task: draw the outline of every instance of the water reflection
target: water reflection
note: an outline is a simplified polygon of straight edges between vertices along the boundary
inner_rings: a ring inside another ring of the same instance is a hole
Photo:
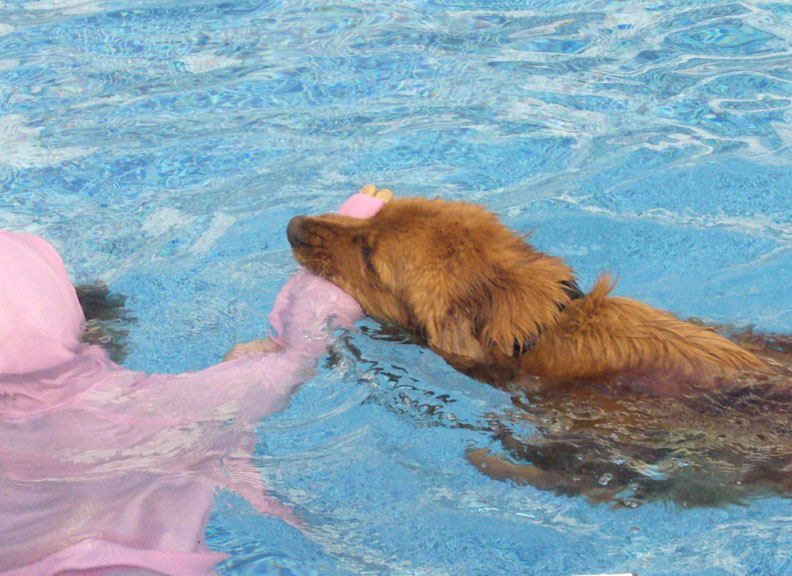
[[[690,393],[674,398],[653,396],[632,390],[627,382],[613,382],[599,386],[574,385],[560,391],[535,395],[515,390],[511,408],[491,416],[492,446],[469,448],[466,458],[486,476],[571,496],[581,495],[592,501],[632,507],[651,501],[665,501],[685,508],[747,502],[754,498],[771,495],[792,496],[792,337],[764,336],[747,332],[735,336],[744,345],[768,356],[776,365],[779,373],[772,378],[747,380],[734,389],[703,393]]]
[[[652,386],[629,380],[570,385],[536,394],[512,384],[509,388],[511,405],[484,413],[467,414],[462,402],[438,382],[429,385],[416,376],[415,366],[371,362],[348,335],[342,338],[344,351],[334,350],[331,359],[348,351],[359,364],[367,365],[366,374],[380,382],[367,398],[419,427],[438,426],[471,431],[474,437],[464,456],[479,471],[490,478],[619,507],[632,507],[659,501],[683,508],[746,503],[755,498],[774,496],[792,497],[792,336],[720,330],[774,365],[776,375],[747,377],[736,386],[708,392],[687,389],[673,396],[649,394]],[[365,337],[397,346],[417,344],[396,328],[373,323],[360,327]]]

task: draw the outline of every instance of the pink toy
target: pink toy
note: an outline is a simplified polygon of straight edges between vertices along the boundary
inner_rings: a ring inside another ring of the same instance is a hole
[[[79,343],[85,320],[59,255],[44,239],[0,230],[0,576],[48,576],[61,573],[100,575],[144,571],[175,576],[210,575],[226,555],[208,550],[203,538],[216,489],[225,488],[244,496],[256,509],[299,526],[288,508],[270,499],[250,458],[256,443],[255,425],[262,418],[285,408],[291,394],[325,351],[331,337],[327,327],[349,327],[363,315],[355,300],[333,285],[304,271],[297,272],[279,292],[270,319],[283,347],[279,352],[236,359],[198,372],[175,375],[150,375],[128,371],[110,361],[104,349]],[[385,202],[368,194],[356,194],[344,203],[339,213],[363,218],[373,216]]]

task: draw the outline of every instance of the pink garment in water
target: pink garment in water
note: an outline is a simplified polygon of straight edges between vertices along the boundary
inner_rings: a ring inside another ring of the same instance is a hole
[[[261,418],[283,409],[295,388],[304,381],[332,338],[328,328],[350,326],[363,315],[357,303],[337,287],[302,270],[295,273],[278,294],[269,320],[286,346],[281,352],[226,362],[198,372],[175,375],[150,375],[128,371],[110,361],[104,349],[79,343],[85,320],[59,255],[48,243],[34,236],[0,231],[0,576],[49,576],[57,574],[113,574],[130,570],[178,576],[210,575],[226,555],[208,550],[203,537],[217,488],[235,491],[262,512],[298,525],[288,508],[267,497],[259,472],[249,460],[256,443],[255,425]],[[377,213],[383,201],[359,193],[346,201],[338,213],[364,218]]]

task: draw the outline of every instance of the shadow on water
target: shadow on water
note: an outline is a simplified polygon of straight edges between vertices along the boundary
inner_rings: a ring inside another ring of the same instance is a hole
[[[631,507],[658,501],[685,508],[743,504],[757,498],[773,496],[792,497],[792,337],[725,330],[731,338],[769,360],[777,371],[773,376],[755,376],[727,389],[659,397],[635,390],[628,382],[570,385],[550,393],[532,394],[514,386],[510,389],[512,405],[485,416],[484,421],[466,423],[455,419],[431,417],[448,411],[447,396],[413,389],[407,382],[409,374],[393,375],[390,408],[411,412],[423,422],[428,416],[435,425],[473,429],[489,438],[486,446],[470,446],[465,454],[469,462],[488,477],[570,496],[582,496],[592,502]],[[365,332],[370,338],[409,345],[408,337],[389,327]],[[351,350],[360,360],[360,351]]]

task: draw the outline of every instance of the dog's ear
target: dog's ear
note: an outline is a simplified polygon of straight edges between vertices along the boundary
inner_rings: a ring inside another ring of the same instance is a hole
[[[535,260],[528,271],[517,269],[505,274],[506,280],[499,279],[487,289],[488,297],[479,302],[475,335],[482,347],[501,357],[517,357],[531,349],[544,330],[556,323],[558,315],[570,300],[564,285],[574,282],[568,269],[564,270],[558,260],[549,257]]]
[[[465,332],[475,340],[476,346],[463,338],[464,346],[480,349],[482,357],[512,358],[522,355],[531,348],[544,330],[555,323],[560,312],[571,300],[569,286],[576,286],[571,270],[557,258],[534,252],[527,245],[520,258],[512,259],[502,258],[492,273],[479,277],[469,299],[464,308],[468,310],[469,326],[458,320],[457,325],[464,325]]]
[[[459,310],[455,310],[429,323],[426,327],[427,339],[430,346],[442,355],[450,355],[468,359],[475,362],[482,362],[487,360],[487,354],[475,334],[475,318]]]
[[[464,304],[453,307],[426,324],[426,334],[429,345],[441,353],[466,358],[475,362],[491,362],[495,359],[501,359],[518,356],[531,348],[545,326],[553,322],[559,309],[552,295],[538,294],[519,285],[497,283],[475,291],[475,297],[467,298]]]
[[[428,343],[439,352],[467,358],[478,362],[488,362],[520,356],[531,348],[546,327],[554,324],[559,313],[570,300],[567,286],[574,285],[574,278],[569,268],[556,258],[525,250],[512,261],[502,257],[496,264],[489,262],[462,267],[450,276],[456,280],[443,286],[444,291],[436,291],[432,301],[447,303],[446,307],[439,307],[418,316],[429,319],[425,327]]]
[[[558,310],[551,297],[547,302],[540,302],[537,294],[533,294],[516,286],[501,286],[491,292],[491,297],[487,302],[482,302],[479,311],[477,337],[482,347],[501,357],[518,357],[530,349],[546,326],[553,322]]]

